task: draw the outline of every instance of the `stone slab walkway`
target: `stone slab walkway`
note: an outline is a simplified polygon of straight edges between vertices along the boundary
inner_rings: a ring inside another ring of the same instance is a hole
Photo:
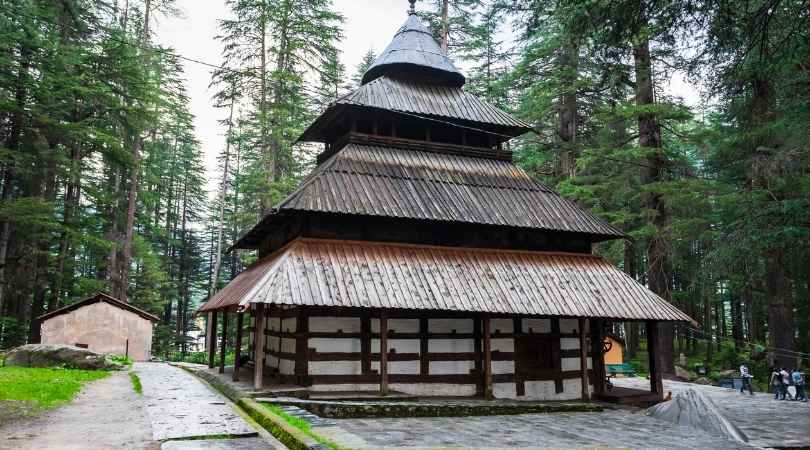
[[[540,448],[622,448],[645,449],[707,449],[726,450],[750,448],[700,431],[659,421],[640,414],[621,410],[598,413],[575,413],[529,414],[509,416],[385,419],[356,419],[336,420],[340,427],[364,439],[370,448],[515,448],[527,449]]]
[[[664,380],[664,391],[671,392],[673,396],[684,389],[694,389],[705,394],[722,410],[723,414],[747,435],[749,444],[759,447],[810,447],[810,407],[810,402],[806,403],[791,401],[775,401],[773,395],[768,393],[742,394],[735,390],[713,386],[700,385],[668,380]],[[613,380],[615,385],[624,387],[640,389],[649,389],[649,380],[641,378],[621,378]]]
[[[222,435],[239,436],[256,436],[257,431],[235,412],[222,396],[210,389],[197,378],[181,369],[162,363],[136,363],[133,368],[142,381],[146,410],[151,420],[153,440],[160,441],[171,439],[183,439]]]
[[[108,377],[88,384],[73,402],[54,409],[35,419],[16,422],[9,427],[0,430],[0,449],[27,450],[57,449],[72,450],[88,450],[125,449],[130,450],[157,449],[160,444],[153,439],[151,424],[145,408],[146,399],[134,392],[127,372],[114,372]]]

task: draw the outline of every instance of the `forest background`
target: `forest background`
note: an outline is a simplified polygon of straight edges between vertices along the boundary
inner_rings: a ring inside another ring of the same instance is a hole
[[[596,250],[699,322],[661,329],[662,362],[669,373],[679,353],[729,366],[750,358],[763,370],[768,363],[794,367],[810,355],[810,175],[810,2],[796,0],[616,1],[598,0],[420,0],[419,13],[468,77],[466,89],[532,124],[536,130],[510,143],[519,164],[534,176],[624,230],[633,239],[600,244]],[[37,316],[102,289],[160,316],[154,353],[188,359],[189,335],[199,330],[193,314],[197,305],[255,260],[253,253],[225,250],[312,169],[318,147],[293,144],[300,132],[327,104],[354,88],[375,55],[370,50],[359,66],[348,68],[340,61],[345,19],[329,0],[227,0],[230,15],[217,23],[223,53],[216,63],[184,55],[155,42],[155,26],[179,12],[173,0],[8,0],[0,8],[0,349],[39,340]],[[183,66],[192,63],[211,68],[212,101],[220,110],[225,137],[215,173],[207,173],[185,88]],[[702,104],[690,107],[666,89],[672,78],[683,74],[701,91]],[[631,324],[615,324],[615,331],[625,337],[630,358],[644,348],[643,330]]]

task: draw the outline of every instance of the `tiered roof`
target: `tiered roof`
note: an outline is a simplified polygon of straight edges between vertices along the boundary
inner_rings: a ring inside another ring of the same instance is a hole
[[[303,134],[300,140],[327,142],[316,169],[287,197],[234,245],[238,248],[259,248],[272,230],[282,230],[292,217],[315,217],[329,227],[328,214],[363,218],[380,217],[429,224],[446,223],[486,225],[495,233],[516,229],[563,233],[588,243],[625,236],[621,231],[564,198],[516,166],[499,143],[530,130],[529,125],[462,90],[464,79],[413,12],[390,44],[364,76],[362,87],[333,103]],[[252,303],[349,307],[418,309],[577,317],[601,317],[636,320],[690,320],[686,315],[602,259],[586,253],[562,253],[500,249],[484,249],[287,236],[290,241],[255,263],[207,302],[201,310],[245,308]],[[385,135],[359,133],[353,123],[347,132],[346,124],[359,116],[394,120],[411,127],[411,138],[392,132]],[[462,132],[460,142],[433,142],[427,132],[424,139],[412,139],[413,132],[437,126],[456,127],[478,134],[471,146]],[[341,234],[337,228],[329,236]]]

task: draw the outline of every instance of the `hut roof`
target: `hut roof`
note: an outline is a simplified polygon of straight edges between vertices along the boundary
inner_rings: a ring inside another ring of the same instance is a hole
[[[520,135],[532,129],[530,125],[458,87],[420,83],[411,80],[389,76],[381,76],[338,99],[304,131],[298,141],[325,141],[324,132],[335,117],[341,114],[345,107],[360,107],[423,115],[441,119],[450,119],[502,134],[507,138]]]
[[[103,292],[98,292],[90,297],[47,313],[37,317],[38,320],[43,321],[59,315],[68,313],[90,304],[94,303],[103,302],[134,313],[145,319],[155,322],[160,322],[160,318],[154,315],[127,303],[121,301]]]
[[[623,237],[623,233],[596,216],[580,208],[508,161],[350,143],[314,170],[295,191],[280,203],[257,225],[242,237],[233,247],[240,248],[256,248],[264,237],[266,229],[275,221],[280,219],[277,213],[284,211],[307,211],[496,225],[589,234],[597,237],[594,241]]]
[[[345,307],[413,309],[572,317],[599,317],[628,320],[692,321],[688,316],[597,255],[582,254],[445,247],[337,240],[299,238],[245,270],[200,308],[200,312],[230,308],[246,308],[252,303]]]
[[[465,78],[442,51],[430,32],[415,14],[410,14],[403,26],[397,31],[389,45],[377,58],[364,75],[362,81],[365,84],[383,75],[396,72],[400,74],[409,73],[430,77],[438,82],[452,86],[459,87],[465,83]]]

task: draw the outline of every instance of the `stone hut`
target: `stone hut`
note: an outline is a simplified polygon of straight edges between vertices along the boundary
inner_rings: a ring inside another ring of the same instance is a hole
[[[150,358],[153,329],[153,323],[160,321],[158,317],[103,293],[97,293],[91,297],[45,314],[38,318],[41,324],[41,344],[65,344],[86,348],[100,353],[126,355],[137,361],[145,361]]]

